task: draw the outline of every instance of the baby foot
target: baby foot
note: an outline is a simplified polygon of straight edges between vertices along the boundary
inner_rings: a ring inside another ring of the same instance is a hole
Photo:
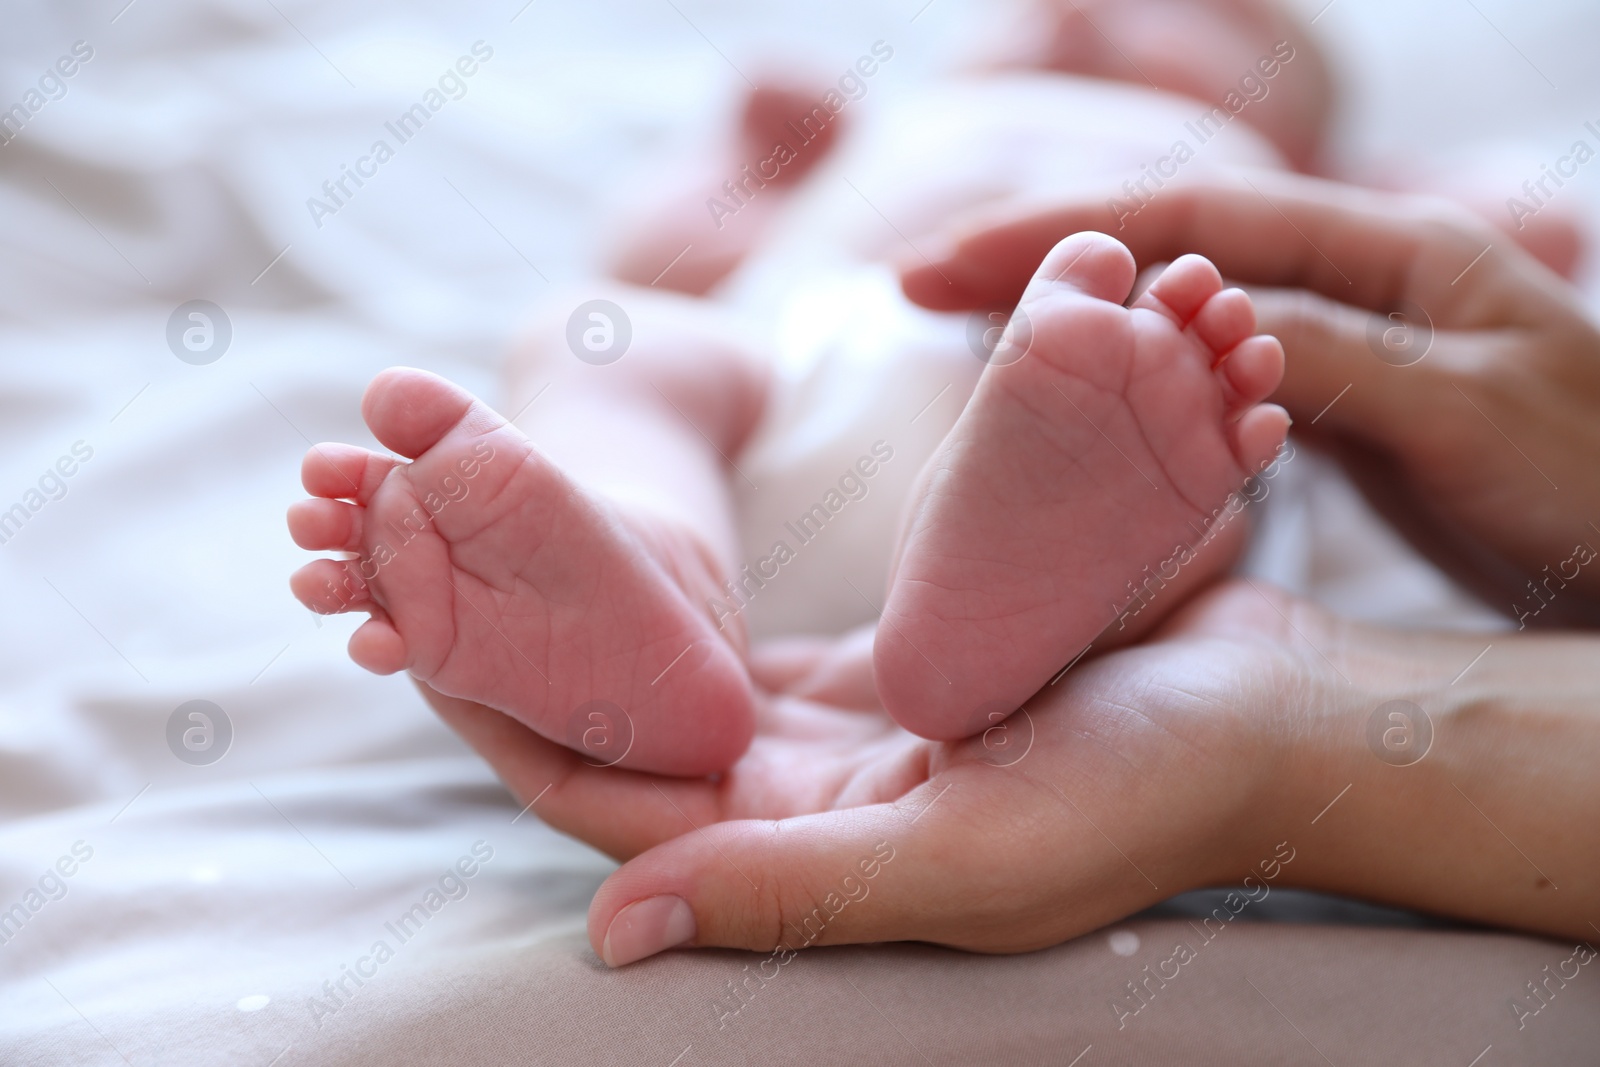
[[[585,492],[537,452],[525,436],[469,393],[430,373],[399,369],[379,374],[364,396],[363,416],[379,441],[411,462],[348,445],[320,445],[307,453],[301,477],[313,497],[290,508],[290,532],[303,548],[357,553],[356,558],[318,560],[297,571],[290,582],[298,599],[318,612],[368,611],[373,616],[350,638],[349,655],[360,666],[382,675],[404,669],[445,695],[476,701],[511,715],[551,740],[588,750],[598,761],[662,773],[696,776],[728,768],[747,747],[753,732],[753,695],[741,657],[702,608],[717,589],[712,566],[691,535],[630,516]],[[595,728],[609,733],[596,745]]]
[[[903,726],[926,737],[955,740],[991,725],[992,711],[1016,709],[1094,639],[1130,600],[1135,582],[1199,538],[1232,492],[1271,461],[1284,441],[1288,420],[1283,409],[1260,403],[1282,378],[1283,351],[1274,338],[1254,335],[1254,310],[1242,290],[1224,290],[1216,268],[1198,255],[1174,261],[1131,308],[1122,307],[1136,277],[1132,254],[1110,236],[1083,232],[1060,243],[1045,259],[1023,298],[1011,329],[1031,323],[1031,342],[1019,361],[987,367],[965,411],[926,469],[875,641],[874,674],[886,708]],[[1217,566],[1212,553],[1189,567]]]

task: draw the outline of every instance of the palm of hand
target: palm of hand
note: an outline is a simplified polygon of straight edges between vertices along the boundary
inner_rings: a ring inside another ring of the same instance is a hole
[[[1259,845],[1244,825],[1260,798],[1279,733],[1263,712],[1277,712],[1277,695],[1306,665],[1286,649],[1292,638],[1276,607],[1247,585],[1228,585],[1199,598],[1148,644],[1083,662],[996,731],[960,743],[935,743],[908,735],[878,709],[854,710],[797,686],[766,696],[755,742],[739,763],[718,781],[675,779],[597,766],[486,709],[430,693],[443,717],[486,755],[518,796],[533,800],[544,820],[624,860],[666,843],[703,846],[698,879],[748,880],[755,896],[778,894],[784,909],[805,913],[822,888],[801,869],[789,884],[756,884],[733,858],[763,849],[870,851],[872,840],[888,840],[902,857],[900,892],[916,900],[899,929],[876,924],[874,937],[929,940],[984,951],[1013,951],[1056,943],[1188,888],[1231,877],[1249,863],[1241,851]],[[836,923],[823,940],[851,940],[848,923]]]

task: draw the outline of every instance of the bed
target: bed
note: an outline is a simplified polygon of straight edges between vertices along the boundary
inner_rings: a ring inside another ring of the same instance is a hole
[[[583,915],[610,861],[542,825],[434,718],[404,679],[364,676],[343,655],[353,620],[314,618],[289,597],[285,577],[303,558],[283,530],[302,452],[315,440],[371,441],[357,418],[359,390],[385,365],[425,365],[493,397],[499,363],[533,300],[594,275],[599,233],[615,189],[724,117],[738,64],[801,49],[826,69],[880,36],[897,42],[896,78],[917,79],[948,62],[982,14],[980,0],[784,0],[759,9],[722,0],[502,0],[453,11],[439,5],[291,0],[17,0],[5,14],[0,81],[0,138],[0,346],[0,589],[0,1064],[186,1065],[880,1063],[1568,1065],[1594,1061],[1600,1037],[1600,979],[1574,982],[1522,1028],[1508,1003],[1572,946],[1288,893],[1232,929],[1133,1017],[1114,1008],[1147,957],[1208,908],[1202,893],[1045,952],[996,959],[913,945],[811,950],[730,1018],[720,1010],[755,958],[732,952],[674,953],[613,974],[587,948]],[[1307,6],[1341,64],[1352,101],[1337,138],[1353,173],[1470,160],[1490,141],[1537,169],[1581,134],[1600,81],[1587,47],[1600,37],[1600,9],[1572,0],[1525,8],[1506,0],[1319,0]],[[1250,569],[1346,611],[1391,621],[1491,628],[1500,624],[1387,534],[1332,469],[1307,463],[1274,496]],[[1568,193],[1593,208],[1598,185],[1588,173]],[[413,111],[454,70],[437,110]]]

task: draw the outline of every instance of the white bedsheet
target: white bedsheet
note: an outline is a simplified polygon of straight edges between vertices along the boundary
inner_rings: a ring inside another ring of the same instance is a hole
[[[489,772],[429,714],[404,678],[368,678],[343,657],[352,620],[316,620],[289,598],[284,579],[304,558],[283,532],[283,508],[297,496],[297,461],[310,440],[369,441],[356,412],[361,386],[384,365],[423,364],[493,396],[496,366],[527,305],[551,284],[588,277],[607,190],[718,113],[741,66],[777,49],[813,49],[826,70],[880,36],[897,42],[895,78],[916,79],[955,52],[977,0],[834,0],[772,4],[500,1],[458,11],[439,5],[261,0],[16,1],[0,17],[0,109],[19,101],[80,40],[94,55],[0,152],[0,352],[0,510],[27,500],[47,470],[78,449],[75,471],[0,550],[0,910],[23,903],[28,921],[0,947],[0,1063],[277,1064],[353,1062],[365,1048],[420,1049],[447,1026],[418,1005],[481,1004],[467,975],[483,954],[582,976],[596,966],[580,938],[586,904],[609,863],[519,812]],[[1394,4],[1339,0],[1319,22],[1351,66],[1356,109],[1342,134],[1351,153],[1382,159],[1403,145],[1425,153],[1509,131],[1528,143],[1535,169],[1577,137],[1600,80],[1583,47],[1600,37],[1600,13],[1578,0],[1530,11],[1507,0]],[[494,51],[465,89],[319,228],[306,205],[479,40]],[[1306,588],[1319,572],[1303,532],[1319,507],[1346,514],[1338,484],[1312,480],[1262,548],[1261,571]],[[230,350],[210,366],[180,363],[164,340],[169,313],[192,298],[221,304],[233,324]],[[173,709],[195,699],[221,706],[235,734],[225,759],[205,767],[179,762],[165,740]],[[405,946],[385,930],[476,846],[493,855]],[[383,938],[399,948],[348,1009],[326,1018],[311,1002]],[[1393,575],[1422,589],[1404,610],[1421,619],[1449,593],[1393,544]],[[677,1035],[661,1022],[658,1063],[679,1054]],[[528,1047],[524,1061],[561,1062],[561,1049]],[[1571,195],[1594,196],[1589,173]]]

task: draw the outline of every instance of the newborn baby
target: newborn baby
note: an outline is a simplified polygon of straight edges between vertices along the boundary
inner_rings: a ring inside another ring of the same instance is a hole
[[[389,370],[370,385],[362,413],[391,456],[348,445],[320,445],[306,455],[302,479],[312,498],[290,508],[289,528],[301,547],[350,554],[307,564],[291,580],[296,596],[315,611],[371,613],[349,642],[352,659],[374,673],[406,670],[427,687],[504,711],[550,739],[585,750],[590,723],[619,714],[628,722],[627,746],[606,763],[694,777],[728,769],[748,745],[762,705],[744,613],[727,607],[749,575],[737,499],[762,494],[740,461],[766,426],[831,398],[778,374],[749,313],[770,306],[773,276],[788,284],[897,257],[955,212],[1080,181],[1121,189],[1130,212],[1182,167],[1279,166],[1311,156],[1327,109],[1324,67],[1289,16],[1257,0],[1035,4],[1024,34],[1002,41],[982,72],[889,101],[876,129],[865,113],[857,136],[828,136],[774,188],[746,185],[739,229],[720,239],[698,195],[688,199],[700,226],[663,204],[617,257],[624,281],[653,250],[700,237],[711,254],[678,253],[679,293],[702,293],[727,276],[720,301],[611,288],[631,314],[631,342],[617,361],[581,361],[565,315],[535,332],[514,370],[515,417],[528,411],[529,436],[461,388],[420,370]],[[1282,378],[1283,348],[1256,332],[1250,301],[1201,257],[1184,256],[1136,288],[1133,256],[1110,236],[1085,232],[1060,243],[1043,262],[1003,335],[940,392],[959,401],[929,445],[895,461],[921,470],[906,490],[900,536],[873,547],[887,586],[851,589],[873,612],[876,697],[905,728],[931,739],[965,738],[1002,720],[1073,661],[1139,597],[1150,569],[1179,562],[1161,597],[1095,649],[1137,637],[1231,563],[1240,543],[1238,524],[1222,530],[1247,479],[1274,461],[1289,425],[1283,409],[1263,403]],[[788,91],[756,91],[732,157],[800,100]],[[767,486],[770,510],[799,515],[816,501]],[[861,479],[896,453],[887,438],[862,457]],[[1120,63],[1158,88],[1110,81]]]

